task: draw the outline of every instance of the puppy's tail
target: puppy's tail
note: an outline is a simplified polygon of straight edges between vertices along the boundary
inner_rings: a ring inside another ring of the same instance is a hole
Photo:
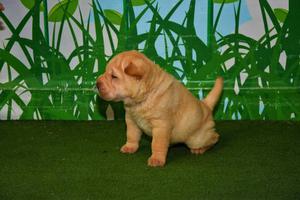
[[[214,87],[212,89],[203,101],[211,110],[213,110],[219,99],[222,92],[223,86],[223,79],[222,77],[218,77],[215,82]]]

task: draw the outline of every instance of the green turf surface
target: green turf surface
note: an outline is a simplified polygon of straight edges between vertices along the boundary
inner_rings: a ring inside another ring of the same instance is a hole
[[[217,122],[217,129],[221,136],[220,141],[213,149],[200,156],[190,154],[188,149],[182,145],[170,148],[166,167],[153,169],[147,166],[147,160],[150,155],[150,138],[143,137],[140,149],[136,154],[126,155],[119,153],[119,149],[125,141],[125,125],[123,121],[97,122],[45,121],[0,121],[0,199],[27,199],[31,200],[38,199],[73,199],[199,199],[300,199],[300,122],[269,122],[227,121]]]

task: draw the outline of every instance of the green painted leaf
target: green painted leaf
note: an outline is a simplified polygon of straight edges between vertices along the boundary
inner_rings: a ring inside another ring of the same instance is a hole
[[[239,1],[237,0],[225,0],[224,4],[225,3],[233,3]],[[222,4],[224,0],[213,0],[213,4],[214,3]]]
[[[132,6],[141,6],[146,5],[146,3],[145,0],[131,0]],[[150,0],[146,0],[146,1],[151,2],[152,2],[152,0],[148,1]]]
[[[279,21],[283,23],[285,20],[287,16],[288,12],[288,10],[281,8],[275,8],[274,11],[274,13],[276,17]]]
[[[33,8],[35,4],[35,0],[20,0],[23,5],[30,10],[31,9]],[[40,10],[41,12],[44,11],[44,6],[42,2],[40,5]]]
[[[123,14],[121,14],[117,11],[109,9],[105,9],[107,10],[104,10],[104,14],[106,18],[108,18],[109,21],[116,25],[121,25],[122,15]]]
[[[68,5],[66,17],[70,17],[68,16],[73,15],[78,5],[78,0],[63,0],[55,5],[50,11],[48,17],[49,15],[49,21],[54,22],[59,22],[63,20],[64,13],[67,5]],[[68,4],[69,1],[69,6]]]

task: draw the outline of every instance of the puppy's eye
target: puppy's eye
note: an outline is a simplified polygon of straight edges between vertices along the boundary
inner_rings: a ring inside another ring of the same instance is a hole
[[[110,76],[113,78],[111,79],[117,79],[118,77],[114,75]]]

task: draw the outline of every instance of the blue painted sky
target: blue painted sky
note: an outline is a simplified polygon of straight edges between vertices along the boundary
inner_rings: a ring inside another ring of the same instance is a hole
[[[206,43],[207,37],[207,0],[196,0],[195,21],[195,26],[197,35]],[[217,31],[224,35],[226,35],[234,31],[235,24],[234,13],[234,5],[237,9],[238,3],[231,3],[224,5],[218,26]],[[170,19],[173,21],[181,24],[189,8],[190,0],[184,0]],[[156,2],[154,5],[158,4],[159,12],[162,17],[165,17],[168,13],[178,1],[176,0],[156,0]],[[123,5],[122,0],[98,0],[101,5],[102,9],[112,9],[118,11],[119,13],[123,13]],[[148,32],[150,26],[149,25],[148,21],[150,21],[152,17],[152,12],[148,10],[138,25],[138,30],[139,34],[141,33]],[[240,25],[251,19],[247,6],[246,1],[242,0],[240,20]],[[164,44],[164,40],[162,36],[157,39],[157,40],[155,45],[159,54],[164,57],[165,55]],[[134,7],[136,16],[146,7],[144,6]],[[220,7],[220,4],[215,4],[214,9],[214,14],[216,18],[218,11]],[[171,53],[172,48],[169,48],[169,53]],[[168,48],[171,44],[168,40]],[[143,48],[142,46],[139,48]]]
[[[197,34],[202,40],[206,42],[207,34],[207,0],[196,0],[195,23]],[[234,15],[234,6],[239,5],[236,3],[226,4],[223,9],[218,27],[218,31],[223,34],[227,34],[233,32],[235,24]],[[190,0],[185,0],[180,6],[174,14],[170,20],[180,23],[184,20],[185,15],[189,8]],[[121,13],[123,12],[122,0],[109,0],[111,1],[103,0],[98,0],[101,5],[103,9],[112,9],[116,10]],[[178,1],[176,0],[155,0],[158,4],[160,14],[164,17],[172,8]],[[240,25],[251,19],[247,6],[246,1],[242,0],[241,8]],[[138,29],[140,34],[141,33],[145,32],[149,29],[149,25],[144,25],[151,19],[152,15],[150,11],[148,11],[139,24]],[[220,4],[215,4],[214,9],[215,18],[220,7]],[[140,7],[135,7],[136,15],[143,10],[144,6],[138,6]]]

